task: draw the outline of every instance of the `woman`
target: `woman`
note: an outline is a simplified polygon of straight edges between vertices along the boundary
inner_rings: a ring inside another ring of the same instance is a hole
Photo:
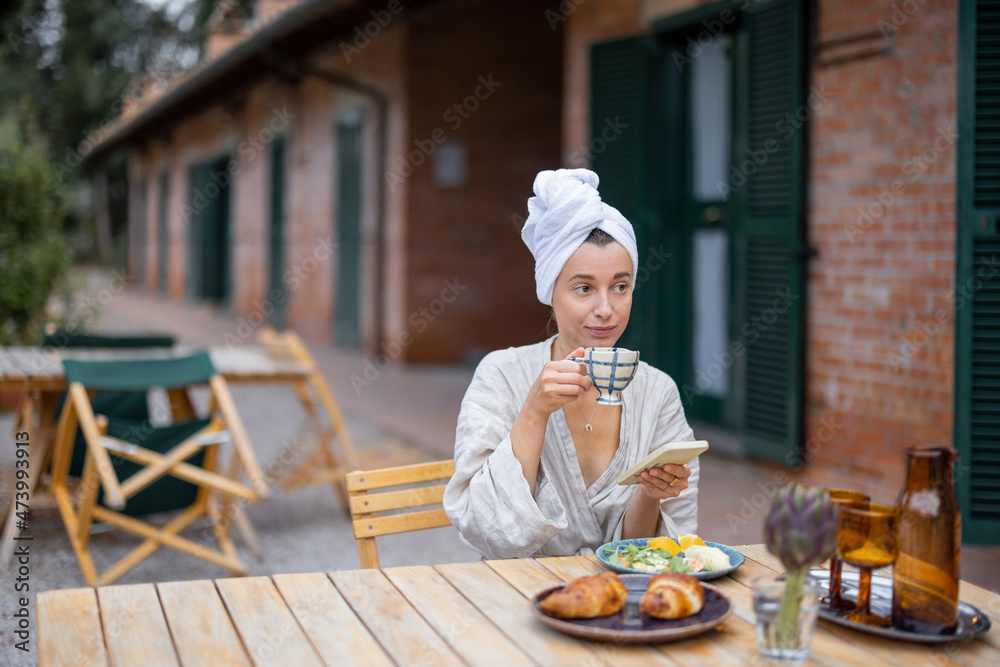
[[[615,478],[663,443],[695,439],[685,419],[676,384],[665,374],[640,361],[634,379],[622,393],[622,406],[596,406],[597,393],[582,364],[572,361],[590,347],[613,347],[628,323],[638,261],[635,237],[629,221],[599,198],[597,175],[586,169],[543,171],[537,175],[522,237],[536,260],[536,288],[539,301],[551,306],[559,334],[538,344],[492,352],[480,363],[464,399],[458,421],[455,453],[456,471],[444,494],[444,508],[465,542],[488,558],[585,554],[612,540],[697,532],[697,459],[686,466],[671,465],[641,473],[639,485],[619,486]]]

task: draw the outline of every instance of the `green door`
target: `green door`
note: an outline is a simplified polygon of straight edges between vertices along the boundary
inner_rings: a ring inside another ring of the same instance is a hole
[[[285,242],[285,162],[286,146],[284,137],[276,137],[272,142],[270,154],[271,162],[269,246],[269,287],[268,298],[272,307],[269,317],[270,324],[280,330],[285,328],[288,298],[288,294],[282,276],[284,272]]]
[[[160,173],[158,181],[157,232],[157,285],[160,293],[166,293],[168,280],[169,219],[169,172],[165,170]]]
[[[682,249],[675,257],[681,283],[685,288],[677,294],[674,312],[680,315],[665,324],[673,329],[671,338],[683,350],[672,372],[681,390],[687,417],[736,430],[740,427],[737,381],[740,358],[733,353],[734,335],[738,290],[734,288],[736,239],[741,230],[739,208],[729,183],[735,131],[734,98],[735,41],[733,32],[724,32],[702,47],[696,59],[684,60],[689,38],[695,40],[698,33],[682,30],[671,33],[662,40],[666,58],[664,82],[667,97],[675,101],[662,118],[667,148],[664,152],[665,180],[660,187],[669,193],[661,220]]]
[[[337,160],[337,186],[338,200],[336,230],[338,259],[334,290],[335,298],[333,317],[334,340],[340,345],[348,347],[359,347],[361,342],[360,304],[362,187],[362,141],[363,115],[339,122],[337,126],[338,153]]]
[[[189,169],[189,193],[185,216],[188,232],[188,296],[195,300],[205,299],[225,303],[230,293],[229,267],[230,263],[229,206],[231,176],[228,170],[229,157],[225,157],[191,165]]]
[[[145,285],[146,276],[147,210],[147,181],[144,176],[139,181],[137,185],[136,199],[134,211],[134,233],[132,246],[134,254],[132,265],[132,272],[136,277],[137,285]]]
[[[229,194],[230,176],[228,172],[228,156],[206,163],[207,177],[204,182],[204,198],[206,202],[203,215],[202,240],[203,245],[202,264],[202,298],[222,303],[227,300],[229,293]]]
[[[593,166],[601,178],[602,196],[625,212],[636,228],[640,257],[632,320],[623,345],[640,348],[644,359],[668,372],[678,384],[687,413],[694,418],[735,431],[750,455],[793,465],[801,462],[802,431],[804,274],[803,229],[804,123],[782,124],[782,120],[803,110],[804,14],[801,0],[760,0],[739,11],[735,2],[712,3],[666,19],[653,27],[659,39],[634,38],[595,45],[591,50],[592,136],[596,143],[608,115],[618,115],[630,128],[594,156]],[[725,15],[731,19],[710,40],[699,39],[709,20]]]
[[[959,55],[957,212],[958,218],[955,307],[955,388],[954,441],[959,454],[955,483],[963,519],[963,542],[978,544],[1000,544],[1000,6],[985,0],[959,0]]]

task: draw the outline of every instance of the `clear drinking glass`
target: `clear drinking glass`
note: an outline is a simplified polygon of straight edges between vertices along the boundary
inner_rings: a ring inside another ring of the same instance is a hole
[[[828,594],[822,600],[831,610],[845,610],[854,608],[855,602],[842,597],[841,582],[842,562],[835,552],[830,559],[829,582]],[[826,489],[832,502],[839,505],[851,502],[856,503],[870,503],[870,497],[863,493],[841,489]]]
[[[753,603],[756,619],[756,627],[759,651],[762,658],[774,664],[800,664],[808,659],[811,651],[811,642],[815,631],[819,606],[820,589],[816,584],[808,580],[803,584],[794,636],[790,637],[779,631],[779,610],[785,594],[785,582],[782,578],[762,577],[753,581]]]

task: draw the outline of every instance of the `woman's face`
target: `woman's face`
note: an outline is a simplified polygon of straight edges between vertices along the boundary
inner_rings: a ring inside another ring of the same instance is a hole
[[[588,243],[581,244],[565,265],[555,283],[552,299],[552,306],[559,331],[558,348],[563,358],[578,347],[613,347],[628,323],[632,301],[632,263],[629,254],[619,243],[613,242],[603,247]]]

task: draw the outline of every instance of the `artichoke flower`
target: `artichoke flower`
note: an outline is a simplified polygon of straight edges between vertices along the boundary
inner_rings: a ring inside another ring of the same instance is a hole
[[[797,624],[803,586],[809,568],[822,562],[833,555],[836,549],[838,509],[824,489],[817,487],[806,487],[792,483],[778,490],[772,498],[770,510],[765,522],[765,542],[770,552],[782,562],[787,571],[785,592],[779,609],[777,634],[779,643],[785,648],[797,648],[799,635]]]

